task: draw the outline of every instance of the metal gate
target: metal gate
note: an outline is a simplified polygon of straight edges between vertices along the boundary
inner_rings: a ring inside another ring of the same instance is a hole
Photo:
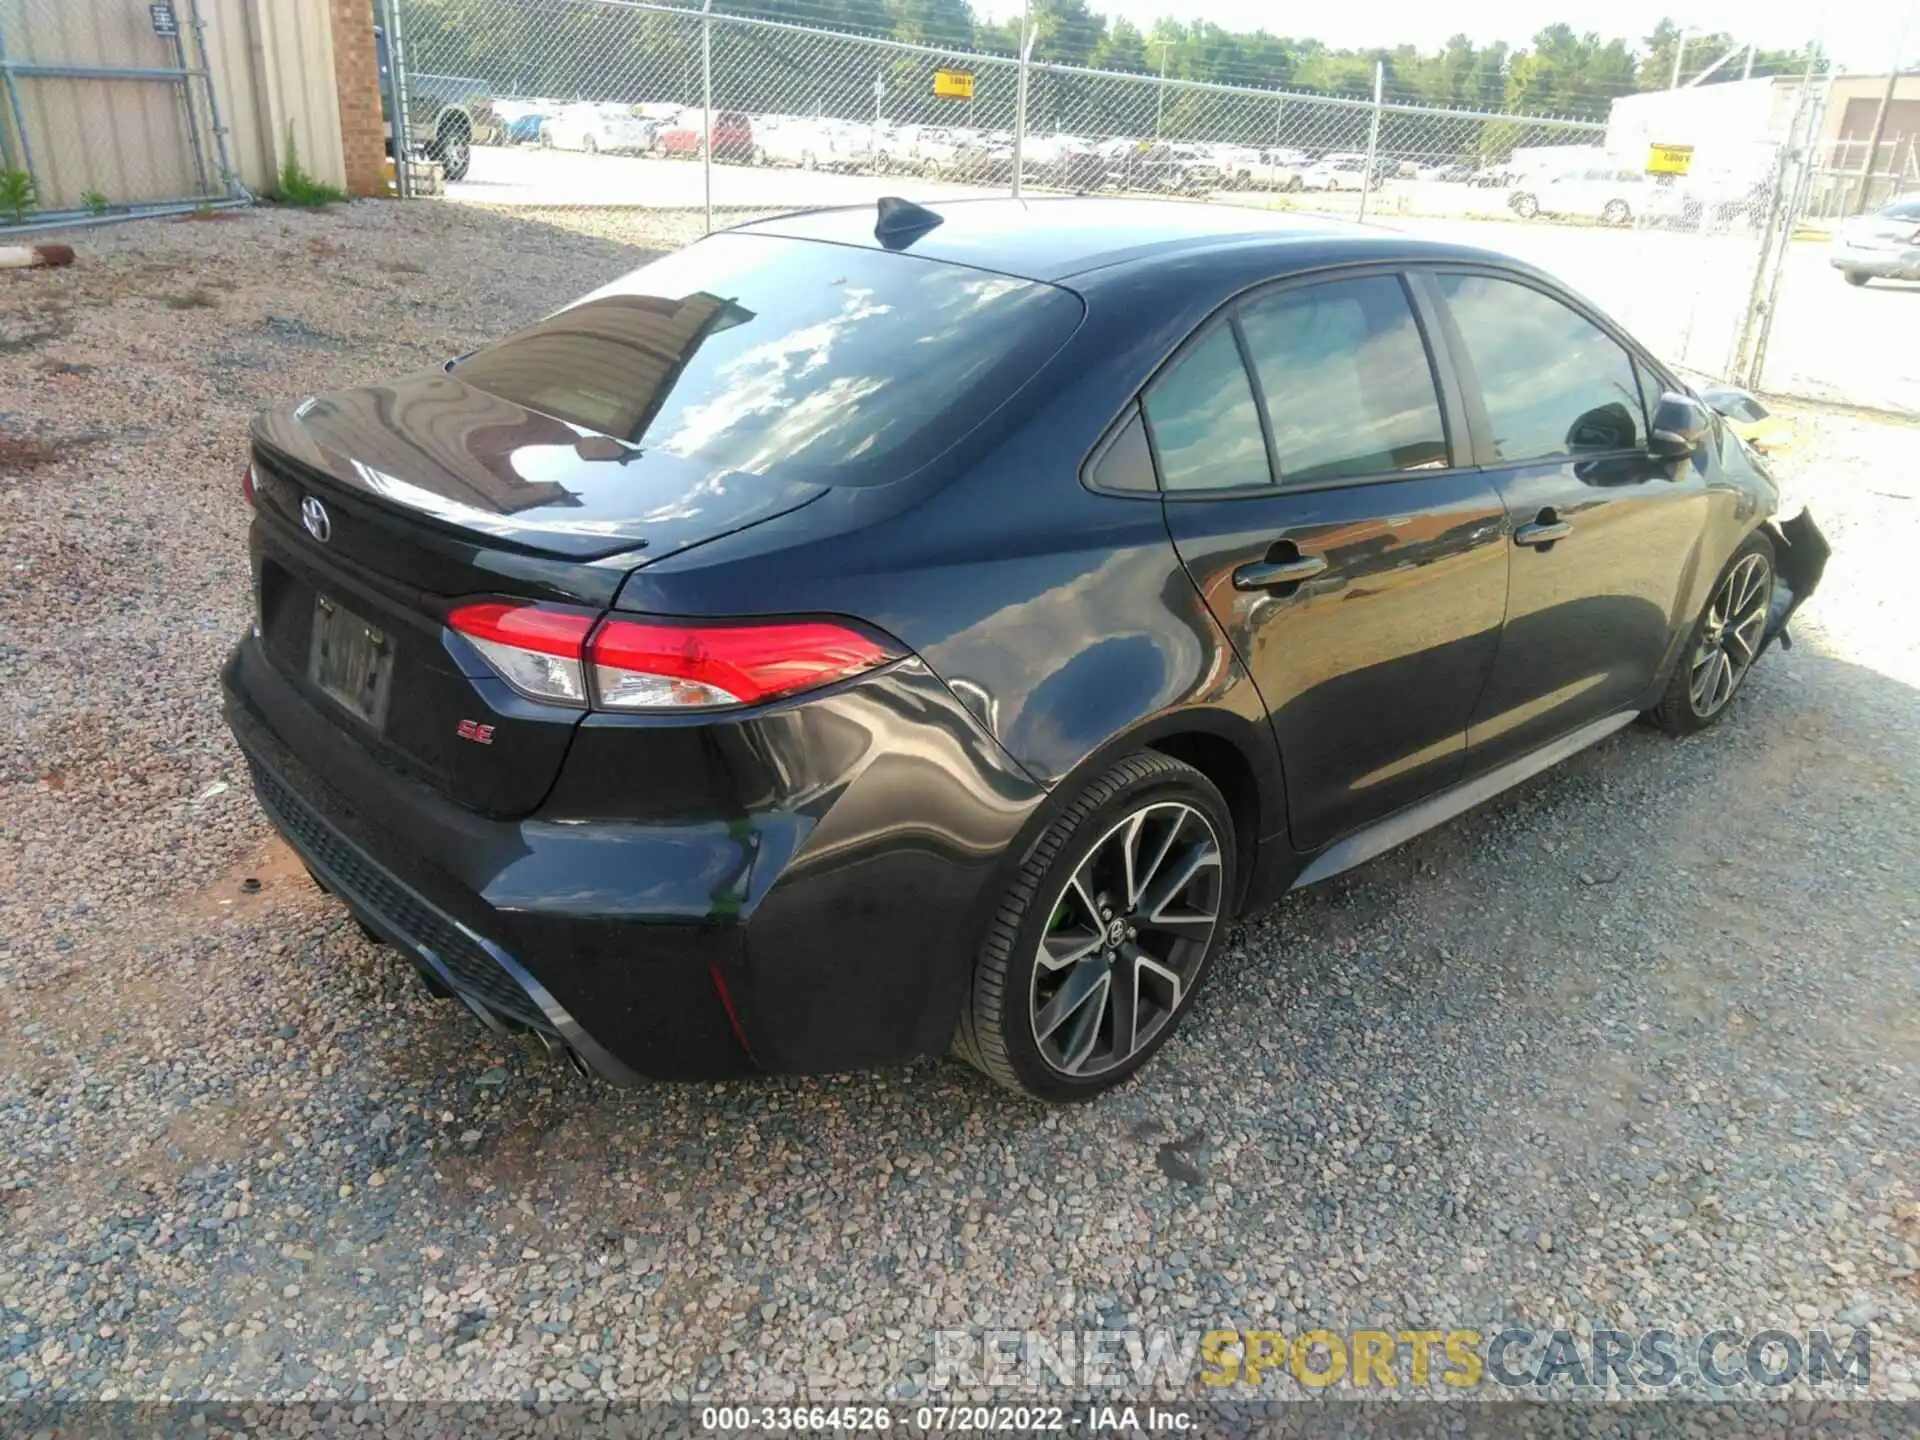
[[[0,232],[183,209],[246,198],[230,166],[209,69],[198,0],[0,0]]]

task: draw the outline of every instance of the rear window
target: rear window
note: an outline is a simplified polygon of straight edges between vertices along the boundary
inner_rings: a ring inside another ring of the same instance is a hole
[[[1886,218],[1901,220],[1920,220],[1920,198],[1896,201],[1887,205],[1877,213]]]
[[[469,356],[453,372],[470,386],[594,432],[700,463],[716,472],[767,473],[846,484],[872,483],[905,474],[938,454],[1006,400],[1070,335],[1083,313],[1078,297],[1054,286],[889,252],[763,236],[719,235],[637,270],[565,310]]]

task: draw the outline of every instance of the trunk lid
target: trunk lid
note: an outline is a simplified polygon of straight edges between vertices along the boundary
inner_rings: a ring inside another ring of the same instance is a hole
[[[458,600],[494,594],[605,610],[633,567],[787,512],[825,493],[824,487],[752,476],[694,474],[694,463],[668,454],[650,455],[471,388],[443,371],[391,384],[320,397],[257,420],[254,430],[255,523],[252,546],[260,637],[271,659],[320,710],[410,777],[484,813],[514,817],[532,811],[549,791],[583,711],[528,701],[511,690],[443,621]]]

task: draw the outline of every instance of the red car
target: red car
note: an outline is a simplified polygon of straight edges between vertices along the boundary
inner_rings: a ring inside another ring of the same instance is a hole
[[[741,113],[715,111],[712,120],[712,143],[715,158],[744,160],[750,156],[753,144],[751,124],[747,116]],[[662,153],[672,156],[696,156],[700,155],[704,112],[698,108],[684,109],[658,136],[658,148]]]

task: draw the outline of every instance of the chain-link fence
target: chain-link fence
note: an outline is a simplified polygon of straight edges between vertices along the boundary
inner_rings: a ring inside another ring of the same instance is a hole
[[[448,179],[458,182],[473,161],[456,142],[461,120],[447,105],[484,97],[493,117],[481,139],[568,152],[709,160],[712,166],[809,170],[871,176],[903,173],[969,187],[1210,194],[1224,191],[1314,197],[1316,207],[1368,208],[1378,198],[1398,213],[1497,213],[1514,169],[1536,150],[1597,145],[1603,128],[1593,122],[1441,109],[1091,69],[809,28],[787,23],[620,0],[395,0],[391,8],[402,51],[410,141],[445,163]],[[577,203],[626,199],[659,203],[659,194],[607,193],[578,172]],[[735,203],[758,192],[778,207],[782,188],[729,179],[722,183]]]
[[[1844,157],[1815,153],[1824,84],[1784,78],[1786,130],[1729,160],[1677,175],[1651,174],[1644,139],[1609,150],[1606,125],[1593,121],[1405,103],[1380,97],[1291,92],[1058,64],[1039,51],[1022,59],[633,0],[379,0],[396,52],[410,144],[441,160],[456,197],[535,204],[644,206],[762,213],[900,194],[927,201],[1008,191],[1139,193],[1364,217],[1437,238],[1483,244],[1526,258],[1582,289],[1672,363],[1701,376],[1758,384],[1791,374],[1783,388],[1828,398],[1845,393],[1858,347],[1823,324],[1817,300],[1784,344],[1776,319],[1827,272],[1823,258],[1790,243],[1801,216],[1819,213]],[[1905,162],[1890,152],[1860,174]]]
[[[136,6],[92,0],[0,0],[0,231],[33,228],[117,215],[148,214],[234,198],[239,194],[228,160],[211,78],[197,0]]]

